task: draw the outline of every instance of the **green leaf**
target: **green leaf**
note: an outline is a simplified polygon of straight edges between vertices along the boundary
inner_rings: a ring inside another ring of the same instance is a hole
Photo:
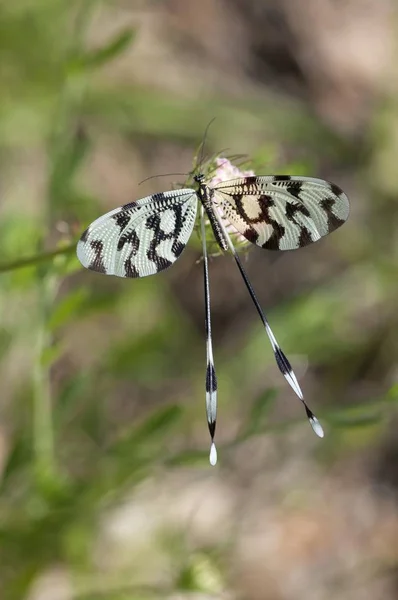
[[[390,402],[394,402],[398,401],[398,384],[394,384],[387,393],[385,399]]]
[[[164,435],[166,432],[180,420],[183,413],[182,408],[178,405],[170,405],[153,412],[148,418],[135,429],[131,434],[135,442],[146,441],[152,436]]]
[[[118,470],[123,473],[125,457],[129,456],[128,469],[129,478],[132,473],[144,465],[152,464],[159,459],[164,460],[167,456],[167,450],[164,438],[176,424],[180,421],[183,411],[181,407],[177,405],[171,405],[155,411],[135,428],[130,428],[113,443],[108,455],[113,457],[113,462],[117,456]]]
[[[266,425],[267,418],[277,396],[277,390],[273,388],[270,388],[263,394],[257,398],[253,404],[244,432],[245,436],[251,435],[263,431]]]
[[[42,367],[48,368],[52,365],[61,357],[64,350],[60,344],[55,344],[44,349],[41,355],[40,361]]]
[[[74,247],[72,251],[67,253],[62,254],[60,253],[54,257],[52,268],[53,269],[53,273],[62,277],[69,275],[82,270],[82,266],[77,258],[76,253],[76,249],[77,241],[73,245]]]
[[[56,145],[51,149],[52,167],[49,180],[49,192],[51,200],[57,205],[63,208],[66,203],[69,203],[69,198],[71,194],[71,187],[73,182],[73,178],[77,172],[87,154],[90,147],[90,141],[83,128],[78,125],[69,135],[65,136],[60,145]]]
[[[337,427],[351,428],[364,427],[371,425],[378,424],[382,421],[383,416],[380,410],[376,409],[367,410],[367,407],[357,407],[337,412],[328,416],[327,420],[332,426]]]
[[[87,68],[96,68],[100,67],[119,56],[131,43],[135,36],[135,30],[128,28],[118,34],[107,44],[101,48],[86,53],[72,60],[68,68],[73,72],[77,72]]]
[[[67,323],[69,319],[76,317],[76,314],[85,302],[88,297],[88,291],[84,288],[80,288],[73,291],[60,301],[56,307],[49,321],[48,326],[51,331],[55,330]]]
[[[209,466],[209,450],[187,450],[170,457],[165,463],[170,466],[205,466],[207,469]]]
[[[93,379],[98,384],[98,376],[95,377],[92,372],[88,370],[80,371],[73,377],[65,381],[59,392],[57,402],[57,410],[55,414],[58,424],[64,419],[69,419],[70,417],[68,412],[70,407],[73,412],[73,406],[84,401],[89,408],[90,397],[90,393],[93,393]]]

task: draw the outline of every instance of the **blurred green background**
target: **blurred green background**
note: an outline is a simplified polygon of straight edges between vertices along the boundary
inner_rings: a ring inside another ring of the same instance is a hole
[[[209,598],[266,600],[395,599],[398,593],[398,442],[396,438],[398,382],[398,233],[398,105],[396,0],[284,0],[182,0],[154,1],[0,0],[0,563],[0,600],[117,600],[159,598],[204,600]],[[75,257],[75,242],[88,223],[104,212],[152,192],[170,189],[178,176],[139,182],[150,175],[189,171],[207,124],[213,117],[206,152],[247,153],[257,174],[291,173],[326,178],[340,185],[351,198],[351,214],[347,224],[328,238],[295,253],[272,253],[253,248],[244,263],[275,333],[293,365],[309,403],[327,430],[324,441],[313,436],[301,407],[275,365],[270,345],[230,256],[214,258],[210,266],[215,359],[219,381],[218,467],[208,466],[209,441],[204,408],[205,351],[202,267],[197,237],[169,271],[138,281],[105,277],[82,269]]]

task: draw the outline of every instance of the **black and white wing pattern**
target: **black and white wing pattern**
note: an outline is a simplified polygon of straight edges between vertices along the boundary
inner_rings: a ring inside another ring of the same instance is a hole
[[[142,277],[162,271],[172,265],[183,251],[191,235],[195,222],[197,207],[197,196],[195,190],[187,188],[148,196],[113,210],[95,220],[82,235],[77,246],[77,256],[84,267],[101,273],[123,277]]]
[[[349,201],[344,192],[337,185],[316,178],[282,175],[278,176],[249,176],[220,183],[214,186],[215,202],[221,208],[223,217],[229,221],[238,232],[251,242],[269,250],[293,250],[317,241],[339,227],[347,220],[349,213]]]

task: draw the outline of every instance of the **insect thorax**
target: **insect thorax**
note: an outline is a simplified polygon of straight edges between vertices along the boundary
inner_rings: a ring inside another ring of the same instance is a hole
[[[205,210],[214,234],[216,241],[222,250],[227,251],[228,249],[228,244],[224,233],[220,225],[219,219],[215,213],[214,202],[214,190],[205,184],[203,182],[204,176],[199,175],[194,178],[198,185],[198,196]]]

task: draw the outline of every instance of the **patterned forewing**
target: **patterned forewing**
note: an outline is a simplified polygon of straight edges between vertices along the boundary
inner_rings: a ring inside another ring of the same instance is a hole
[[[348,198],[338,186],[320,179],[284,175],[260,177],[252,176],[219,183],[215,188],[215,199],[222,211],[223,216],[249,241],[269,250],[293,250],[314,242],[338,228],[347,220],[349,212]]]
[[[153,195],[125,205],[106,214],[94,221],[83,234],[77,246],[77,256],[84,267],[101,273],[123,277],[142,277],[162,271],[172,265],[181,254],[191,235],[195,222],[197,206],[196,192],[192,189],[182,189]]]

